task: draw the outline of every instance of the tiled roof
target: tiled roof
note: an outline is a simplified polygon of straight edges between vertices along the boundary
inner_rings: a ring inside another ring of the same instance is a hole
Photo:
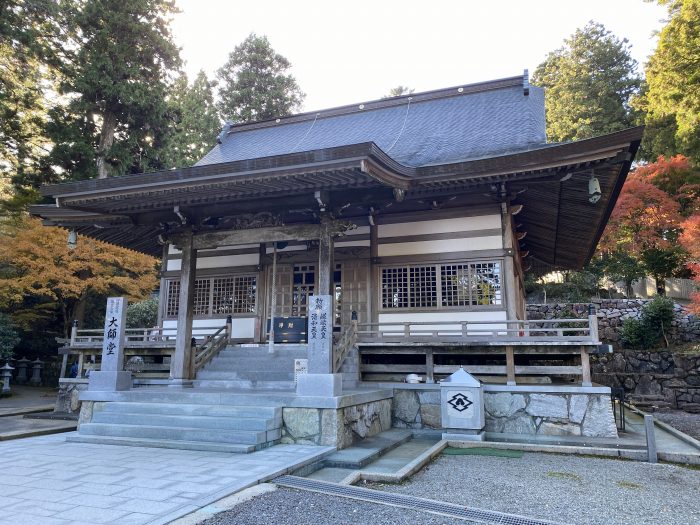
[[[274,121],[234,126],[221,142],[195,165],[208,165],[369,142],[373,142],[400,164],[414,167],[463,161],[532,149],[545,144],[544,94],[542,89],[527,85],[527,77],[520,76],[500,80],[382,100],[289,117]]]

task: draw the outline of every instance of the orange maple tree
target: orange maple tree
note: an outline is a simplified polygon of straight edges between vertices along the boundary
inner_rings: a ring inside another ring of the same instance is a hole
[[[22,305],[27,297],[40,298],[47,302],[53,302],[60,312],[65,336],[69,333],[72,320],[79,314],[89,296],[123,295],[132,300],[145,299],[157,286],[157,260],[150,256],[79,235],[75,249],[69,249],[67,242],[68,232],[61,228],[43,226],[38,218],[23,217],[11,223],[5,223],[0,231],[0,306],[11,313]]]
[[[683,232],[679,238],[680,242],[689,253],[690,259],[688,266],[693,273],[694,279],[700,288],[700,213],[696,213],[685,220],[682,224]],[[691,302],[688,306],[688,310],[697,315],[700,315],[700,292],[695,292],[691,297]]]

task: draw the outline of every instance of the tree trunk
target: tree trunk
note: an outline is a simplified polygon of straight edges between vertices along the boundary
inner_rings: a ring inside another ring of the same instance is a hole
[[[657,294],[661,296],[665,296],[666,295],[665,286],[665,278],[661,277],[655,277],[656,286]]]
[[[103,120],[97,154],[97,161],[98,179],[107,178],[109,175],[109,168],[105,158],[107,153],[114,143],[114,138],[117,122],[116,115],[108,109],[103,112]]]

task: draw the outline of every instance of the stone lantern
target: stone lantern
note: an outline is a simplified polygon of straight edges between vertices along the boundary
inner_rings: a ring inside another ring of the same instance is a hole
[[[32,362],[32,375],[28,382],[32,385],[37,386],[41,385],[41,371],[43,363],[37,356],[37,359]]]
[[[16,362],[16,368],[18,369],[18,373],[16,379],[16,384],[26,384],[28,380],[28,366],[31,361],[23,357]]]
[[[2,394],[5,395],[10,393],[10,382],[14,368],[9,365],[7,362],[0,370],[0,376],[3,382],[2,390]]]

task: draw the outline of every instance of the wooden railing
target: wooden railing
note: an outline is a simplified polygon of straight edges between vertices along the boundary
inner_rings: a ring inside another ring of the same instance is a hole
[[[349,351],[357,343],[357,330],[358,324],[357,319],[353,319],[348,327],[343,331],[340,339],[337,344],[334,345],[333,352],[333,372],[336,373],[338,372]]]
[[[398,343],[425,342],[439,343],[443,342],[486,343],[496,342],[521,344],[531,342],[565,342],[598,343],[597,319],[595,315],[590,315],[585,318],[534,320],[489,320],[467,321],[412,321],[402,322],[390,321],[379,323],[362,323],[357,326],[357,342],[394,342]]]
[[[195,374],[212,359],[224,348],[229,344],[231,336],[230,324],[228,323],[220,328],[213,334],[207,337],[204,344],[196,349],[193,353],[194,364],[193,369]]]

